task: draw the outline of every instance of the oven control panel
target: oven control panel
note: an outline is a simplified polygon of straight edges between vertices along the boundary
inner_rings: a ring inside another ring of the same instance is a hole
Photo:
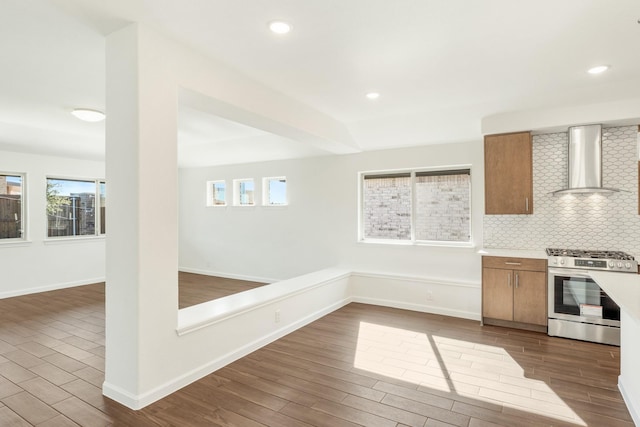
[[[607,260],[599,259],[579,258],[555,256],[551,256],[548,260],[549,266],[568,268],[574,268],[598,270],[602,270],[633,273],[638,273],[638,262],[635,260]]]
[[[593,268],[606,269],[607,267],[607,261],[605,260],[599,260],[575,259],[574,266],[577,267],[586,267]]]

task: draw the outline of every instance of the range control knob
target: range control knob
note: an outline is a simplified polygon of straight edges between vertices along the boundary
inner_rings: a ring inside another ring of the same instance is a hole
[[[623,265],[621,261],[618,261],[617,263],[617,267],[620,268],[622,268]]]
[[[614,261],[609,261],[608,266],[611,268],[613,268],[615,265]]]
[[[626,264],[625,262],[625,267],[626,269],[630,269],[631,267],[631,263],[627,262]]]
[[[563,265],[565,264],[565,259],[563,258],[560,259],[560,264]]]

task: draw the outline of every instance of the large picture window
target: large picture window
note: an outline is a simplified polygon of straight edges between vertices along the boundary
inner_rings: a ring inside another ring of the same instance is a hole
[[[46,194],[47,202],[47,208],[48,237],[63,237],[92,236],[105,234],[106,230],[105,218],[106,214],[106,182],[98,180],[83,180],[52,178],[47,178]]]
[[[12,239],[24,239],[26,235],[25,230],[26,223],[24,213],[25,213],[24,200],[24,174],[0,173],[0,240],[8,241]]]
[[[403,171],[395,173],[361,173],[361,227],[360,232],[361,240],[370,241],[386,241],[467,243],[471,242],[471,210],[470,195],[471,191],[470,168],[469,169],[425,170]]]

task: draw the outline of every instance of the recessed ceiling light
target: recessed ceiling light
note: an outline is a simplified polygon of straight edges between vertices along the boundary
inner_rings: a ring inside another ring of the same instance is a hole
[[[380,94],[376,92],[369,92],[371,93],[367,93],[366,96],[369,99],[374,100],[378,98],[379,98]]]
[[[269,23],[269,28],[273,33],[280,34],[286,34],[290,32],[291,30],[291,25],[286,22],[282,21],[273,21]]]
[[[105,113],[95,110],[87,109],[75,109],[70,113],[77,118],[84,121],[91,122],[97,122],[101,121],[105,119]]]
[[[593,74],[598,74],[602,73],[606,71],[610,68],[608,65],[599,65],[601,66],[596,66],[589,69],[588,72],[588,73]]]

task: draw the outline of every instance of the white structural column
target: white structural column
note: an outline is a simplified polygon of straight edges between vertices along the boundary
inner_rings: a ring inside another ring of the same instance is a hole
[[[356,151],[345,127],[337,121],[294,100],[276,92],[174,41],[138,24],[133,24],[107,36],[106,105],[106,175],[109,198],[106,253],[106,364],[103,394],[135,409],[139,409],[257,348],[339,306],[344,301],[344,283],[336,283],[305,294],[259,305],[249,311],[182,336],[177,335],[178,320],[177,123],[180,93],[190,92],[185,102],[196,101],[207,111],[250,124],[261,124],[337,152]],[[273,319],[275,310],[281,310],[282,320],[276,323]]]
[[[143,395],[156,386],[157,372],[162,372],[164,360],[162,348],[175,336],[177,301],[177,91],[163,64],[161,46],[148,31],[134,24],[107,37],[106,108],[106,174],[109,196],[108,228],[106,250],[106,369],[103,390],[106,395],[134,408]]]

